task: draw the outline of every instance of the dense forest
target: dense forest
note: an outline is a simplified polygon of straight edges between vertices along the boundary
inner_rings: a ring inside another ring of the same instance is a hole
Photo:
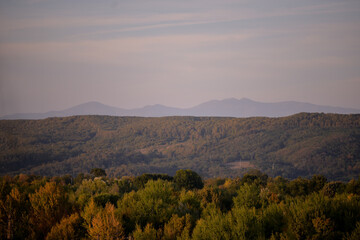
[[[0,175],[8,174],[13,175],[22,173],[52,176],[68,174],[75,176],[80,173],[85,173],[94,168],[104,168],[110,177],[137,176],[144,173],[164,173],[174,175],[178,169],[192,169],[205,178],[216,177],[238,177],[250,168],[258,169],[272,177],[279,176],[293,179],[299,176],[310,178],[313,174],[322,174],[330,180],[338,180],[347,181],[358,176],[360,172],[360,115],[315,114],[302,113],[291,116],[279,118],[231,118],[197,117],[172,117],[152,118],[96,116],[78,116],[62,118],[50,118],[42,120],[0,120]]]
[[[70,175],[50,177],[22,174],[14,176],[0,176],[0,239],[45,239],[49,240],[62,239],[92,239],[96,240],[109,239],[160,240],[183,239],[202,239],[206,240],[217,239],[340,239],[360,240],[360,178],[348,182],[328,181],[323,175],[314,175],[310,179],[298,178],[291,180],[280,177],[272,178],[258,171],[252,170],[239,178],[214,178],[203,181],[197,173],[190,170],[178,170],[173,177],[165,174],[145,174],[135,177],[107,178],[104,169],[92,169],[90,174],[79,174],[75,178]]]

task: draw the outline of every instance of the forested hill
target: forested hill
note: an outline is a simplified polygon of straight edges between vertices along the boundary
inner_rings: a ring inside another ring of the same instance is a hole
[[[321,173],[331,180],[348,180],[360,175],[360,115],[315,114],[301,113],[289,117],[277,118],[241,118],[175,117],[149,118],[134,117],[80,116],[61,118],[50,118],[42,120],[0,120],[0,174],[32,173],[46,175],[78,174],[96,167],[105,168],[109,176],[137,175],[147,172],[174,174],[177,169],[192,169],[204,177],[226,177],[237,176],[250,168],[256,168],[272,176],[282,176],[290,178],[301,176],[306,177]]]

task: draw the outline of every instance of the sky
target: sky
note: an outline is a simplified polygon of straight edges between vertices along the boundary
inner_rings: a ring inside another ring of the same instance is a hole
[[[109,105],[124,108],[132,108],[155,104],[186,108],[214,99],[239,98],[244,97],[263,102],[275,102],[292,100],[317,104],[355,108],[360,109],[360,0],[303,0],[299,1],[287,0],[118,0],[0,0],[0,116],[16,113],[45,112],[52,110],[62,110],[85,102],[96,101]]]

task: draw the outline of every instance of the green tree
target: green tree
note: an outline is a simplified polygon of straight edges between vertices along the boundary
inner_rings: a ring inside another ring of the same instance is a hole
[[[143,229],[149,222],[156,228],[164,225],[171,217],[176,210],[177,202],[177,198],[174,193],[173,184],[167,181],[161,180],[157,180],[155,181],[151,180],[146,183],[145,188],[135,192],[126,193],[118,203],[118,211],[123,220],[126,232],[129,233],[133,231],[136,225],[140,225]]]
[[[322,190],[321,190],[324,195],[330,197],[334,197],[336,193],[342,193],[345,189],[345,184],[339,181],[333,181],[335,182],[330,182],[325,185]]]
[[[353,179],[348,182],[346,186],[346,192],[349,193],[360,195],[360,176],[358,180]]]
[[[251,239],[264,239],[264,233],[262,225],[258,218],[256,214],[256,208],[247,208],[243,206],[241,207],[234,207],[228,215],[231,233],[232,233],[232,239],[244,239],[242,240]]]
[[[250,184],[245,184],[237,191],[238,195],[233,199],[234,205],[237,208],[243,207],[250,208],[252,207],[259,208],[261,207],[260,188],[258,185],[254,184],[248,185]]]
[[[204,185],[202,180],[200,176],[195,172],[189,169],[185,170],[182,169],[177,171],[174,177],[174,181],[176,185],[179,189],[183,188],[187,189],[187,190],[196,188],[199,189],[203,188]]]
[[[288,186],[289,184],[289,180],[284,178],[280,176],[278,176],[276,177],[270,181],[269,180],[267,187],[271,190],[269,191],[276,193],[274,194],[279,194],[280,196],[284,196],[288,194],[289,192]]]
[[[76,198],[77,196],[77,201],[82,207],[87,203],[90,198],[96,195],[104,193],[108,193],[110,190],[110,188],[106,182],[100,179],[90,180],[92,179],[84,179],[81,184],[77,189],[75,193]]]
[[[310,191],[309,192],[310,181],[306,179],[299,177],[290,182],[288,185],[289,192],[291,196],[303,196],[307,195]]]
[[[99,206],[106,207],[104,206],[108,203],[112,203],[110,204],[116,205],[118,200],[121,198],[118,195],[106,193],[102,193],[100,194],[93,197],[93,198],[96,204]]]
[[[179,201],[178,203],[177,212],[182,216],[186,216],[184,215],[189,214],[194,218],[192,219],[196,219],[200,218],[201,208],[200,196],[193,191],[189,190],[190,191],[186,191],[184,188],[180,193],[179,198],[178,196]]]
[[[254,170],[251,170],[242,177],[241,182],[241,183],[245,184],[246,183],[250,185],[251,184],[256,184],[264,186],[266,185],[268,178],[269,177],[265,174],[264,174],[258,170],[252,169]]]
[[[99,177],[106,176],[106,173],[104,169],[98,168],[93,168],[92,170],[91,168],[90,174],[91,174],[95,177]]]
[[[192,236],[194,240],[216,240],[221,239],[228,240],[233,239],[230,218],[222,213],[219,208],[218,208],[213,204],[209,204],[204,211],[203,217],[199,220],[198,220],[196,225],[193,231],[193,235]]]
[[[143,231],[140,226],[141,225],[137,225],[135,230],[132,235],[133,235],[134,240],[157,240],[157,233],[156,229],[151,225],[153,224],[147,224],[144,229]]]
[[[283,211],[284,209],[278,204],[272,204],[267,207],[267,208],[263,209],[263,212],[261,217],[261,221],[263,226],[264,232],[266,239],[268,239],[273,235],[275,235],[281,233],[286,226],[286,219]]]
[[[310,191],[308,192],[314,192],[312,191],[318,192],[322,189],[327,182],[327,180],[325,176],[321,175],[314,175],[310,180]]]
[[[135,178],[133,182],[137,189],[144,188],[145,184],[150,180],[155,180],[153,181],[160,179],[170,181],[174,180],[172,179],[174,178],[166,174],[149,174],[145,173],[147,174],[143,174]]]

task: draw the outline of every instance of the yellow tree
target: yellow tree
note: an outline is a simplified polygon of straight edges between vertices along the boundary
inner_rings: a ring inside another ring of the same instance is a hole
[[[83,219],[84,219],[85,223],[84,223],[86,228],[92,227],[91,226],[91,224],[93,219],[101,210],[101,208],[97,206],[93,198],[91,198],[89,202],[85,207],[81,214]]]
[[[176,239],[181,237],[181,239],[188,239],[191,227],[191,216],[190,214],[186,214],[185,216],[180,217],[176,214],[173,214],[169,222],[164,225],[163,238],[165,240],[167,240]]]
[[[1,228],[0,229],[4,233],[0,234],[0,238],[13,239],[14,235],[14,233],[19,235],[21,231],[22,226],[20,226],[21,219],[21,215],[23,210],[23,199],[18,189],[17,188],[13,188],[9,194],[6,197],[5,201],[4,201],[0,199],[0,216],[3,215],[6,220],[3,223]]]
[[[63,188],[59,185],[53,182],[47,182],[44,187],[40,187],[35,193],[29,195],[29,199],[31,206],[31,210],[30,223],[32,226],[32,238],[37,239],[44,238],[51,228],[55,225],[61,220],[63,216],[67,214],[68,206],[67,195]]]
[[[58,224],[54,226],[46,237],[46,240],[65,240],[80,239],[85,236],[85,232],[86,232],[83,226],[82,227],[83,220],[78,213],[74,213],[68,217],[64,217]]]
[[[88,230],[88,233],[91,239],[101,240],[120,239],[125,239],[123,226],[122,225],[120,221],[115,217],[115,209],[113,205],[109,203],[108,203],[103,210],[98,212],[92,220]]]

